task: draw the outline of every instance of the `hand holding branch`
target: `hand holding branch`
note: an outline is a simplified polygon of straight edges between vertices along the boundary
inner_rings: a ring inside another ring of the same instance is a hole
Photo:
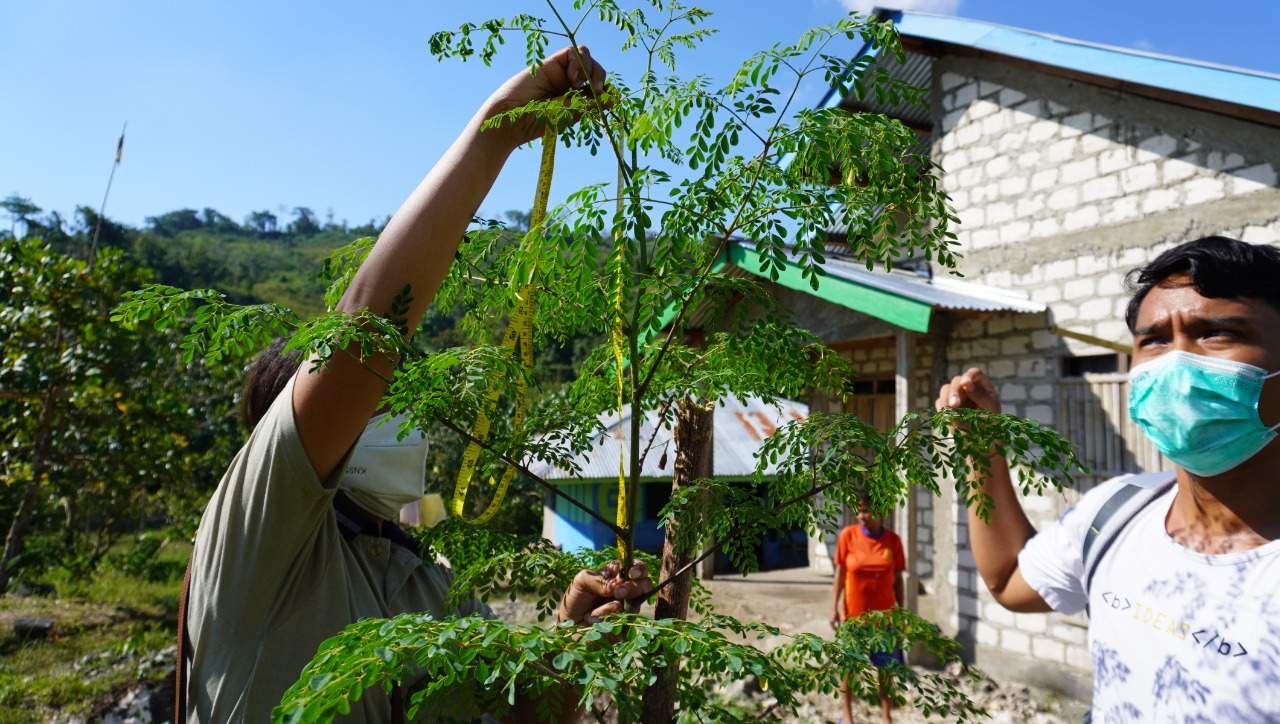
[[[629,570],[627,579],[622,578],[619,563],[614,561],[598,571],[581,570],[575,577],[573,582],[564,595],[557,611],[557,618],[560,622],[571,621],[578,625],[592,625],[606,616],[623,612],[625,601],[646,598],[654,588],[645,562],[636,561]]]

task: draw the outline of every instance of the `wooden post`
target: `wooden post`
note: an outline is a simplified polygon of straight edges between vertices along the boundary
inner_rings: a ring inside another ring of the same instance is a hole
[[[905,505],[895,511],[893,528],[901,539],[906,560],[906,570],[904,574],[904,600],[898,603],[901,607],[914,613],[918,612],[917,597],[919,582],[917,570],[917,505],[915,491],[909,489]],[[916,352],[914,335],[909,330],[899,329],[896,333],[895,423],[912,410]]]
[[[712,554],[703,559],[697,568],[698,572],[698,577],[703,580],[712,580],[715,576],[715,568],[716,554]],[[713,535],[708,541],[708,546],[713,546],[715,543],[715,538]]]

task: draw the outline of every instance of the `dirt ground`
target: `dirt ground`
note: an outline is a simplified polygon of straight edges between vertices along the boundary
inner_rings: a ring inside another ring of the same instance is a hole
[[[805,568],[754,573],[748,576],[722,575],[704,583],[712,591],[714,603],[718,611],[743,620],[765,621],[789,634],[805,632],[826,636],[833,634],[828,621],[831,604],[831,578],[813,573]],[[990,714],[992,722],[1054,724],[1080,721],[1085,707],[1078,702],[1065,700],[1054,694],[1009,682],[996,682],[986,678],[976,687],[963,686],[967,694]],[[832,697],[813,697],[801,708],[795,721],[811,724],[834,724],[840,717],[839,701]],[[894,723],[908,724],[945,721],[939,718],[926,718],[910,708],[894,710]],[[879,712],[860,702],[854,708],[855,722],[879,722]],[[769,646],[767,639],[760,645]]]

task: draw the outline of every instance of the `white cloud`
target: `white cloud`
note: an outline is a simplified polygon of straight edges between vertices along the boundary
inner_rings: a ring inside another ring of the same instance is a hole
[[[1156,44],[1151,40],[1143,38],[1140,38],[1133,41],[1130,45],[1134,49],[1147,52],[1156,52],[1157,50]]]
[[[962,0],[839,0],[840,4],[847,9],[864,13],[868,13],[876,7],[885,7],[899,10],[929,12],[943,14],[955,14],[961,4]]]

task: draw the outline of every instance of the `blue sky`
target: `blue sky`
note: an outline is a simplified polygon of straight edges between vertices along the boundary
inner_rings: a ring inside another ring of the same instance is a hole
[[[297,205],[354,225],[392,213],[491,90],[522,63],[522,51],[513,48],[491,69],[477,63],[437,62],[428,54],[427,39],[436,30],[519,12],[547,15],[545,2],[507,0],[382,2],[225,0],[218,2],[45,0],[0,3],[0,87],[7,98],[0,116],[0,197],[16,191],[45,209],[69,215],[77,205],[99,206],[121,128],[128,121],[128,138],[107,209],[108,216],[132,224],[174,209],[212,207],[237,220],[260,208],[285,216]],[[1280,74],[1274,34],[1280,25],[1280,3],[1275,0],[1082,0],[1054,4],[1035,0],[904,0],[895,7],[946,13],[1074,38]],[[700,5],[717,13],[708,24],[722,31],[700,50],[684,55],[680,73],[723,80],[750,51],[791,40],[810,27],[831,22],[851,8],[865,10],[876,3],[859,0],[706,0]],[[537,151],[521,150],[514,158],[481,209],[492,216],[531,205]],[[560,155],[554,194],[561,197],[584,183],[613,179],[613,169],[599,160]],[[616,37],[587,35],[585,40],[612,70],[632,71],[632,58],[618,55]],[[814,84],[802,88],[801,103],[812,105],[826,89]]]

